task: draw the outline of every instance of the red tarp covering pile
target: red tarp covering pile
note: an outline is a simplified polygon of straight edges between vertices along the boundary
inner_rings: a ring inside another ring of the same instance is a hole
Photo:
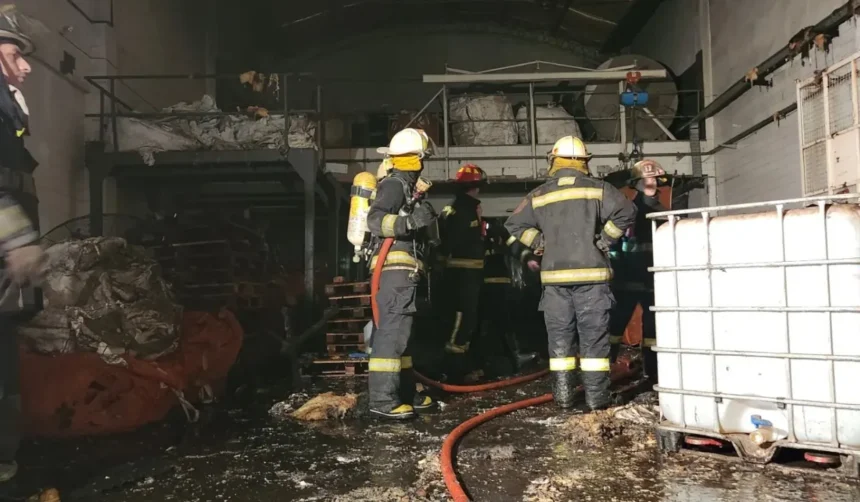
[[[109,365],[96,353],[75,353],[52,356],[32,353],[22,348],[21,361],[22,428],[25,435],[39,437],[67,437],[106,434],[133,430],[143,425],[163,419],[172,408],[180,404],[177,393],[189,401],[195,401],[203,387],[216,387],[223,382],[237,357],[242,344],[243,330],[231,312],[223,311],[217,314],[201,312],[186,312],[182,319],[180,347],[177,351],[154,361],[144,361],[127,356],[123,358],[128,365]]]

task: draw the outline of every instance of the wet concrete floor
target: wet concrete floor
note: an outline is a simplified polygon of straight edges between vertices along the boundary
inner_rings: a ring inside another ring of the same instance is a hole
[[[406,423],[379,423],[362,416],[314,425],[272,418],[268,408],[290,394],[284,389],[272,388],[255,396],[251,403],[208,409],[198,426],[163,424],[126,436],[68,441],[42,441],[26,444],[21,454],[21,475],[0,496],[0,500],[23,500],[39,488],[58,487],[63,500],[127,502],[172,501],[192,502],[307,501],[425,501],[448,500],[439,470],[438,452],[447,433],[465,419],[500,404],[546,393],[545,381],[490,394],[462,396],[441,396],[446,405],[441,412]],[[541,406],[499,418],[472,432],[459,447],[458,470],[473,500],[482,501],[735,501],[860,501],[860,484],[838,480],[817,472],[805,473],[753,466],[687,454],[665,456],[656,451],[654,439],[600,448],[580,447],[570,441],[564,430],[570,415],[562,415],[550,406]],[[364,380],[314,381],[309,396],[327,389],[363,391]]]

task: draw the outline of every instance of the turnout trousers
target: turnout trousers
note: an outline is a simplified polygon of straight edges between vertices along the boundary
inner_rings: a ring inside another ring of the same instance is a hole
[[[606,406],[610,403],[609,389],[610,385],[610,315],[615,303],[613,295],[608,284],[590,284],[570,286],[545,286],[539,308],[544,314],[549,343],[550,367],[555,379],[553,391],[555,401],[562,408],[572,407],[574,391],[578,384],[577,371],[581,371],[581,377],[585,390],[587,406],[595,410]]]
[[[369,397],[371,409],[388,413],[403,405],[412,406],[415,393],[415,383],[409,346],[417,311],[416,300],[418,285],[410,276],[411,272],[406,270],[383,270],[381,277],[377,300],[379,311],[379,324],[372,338],[372,348],[369,363]]]
[[[445,273],[445,291],[452,318],[451,331],[445,345],[447,353],[456,354],[464,354],[468,352],[474,335],[478,327],[481,290],[484,282],[482,269],[448,268]]]

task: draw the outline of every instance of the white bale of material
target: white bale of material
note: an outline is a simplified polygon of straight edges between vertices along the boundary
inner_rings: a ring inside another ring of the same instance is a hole
[[[492,95],[492,96],[470,97],[463,96],[452,99],[449,104],[450,120],[452,124],[452,134],[455,146],[486,146],[515,145],[519,141],[512,106],[505,95]]]
[[[574,118],[561,106],[555,103],[550,103],[546,106],[535,107],[537,138],[537,144],[552,144],[561,137],[572,135],[578,138],[582,138],[580,127]],[[528,106],[521,106],[516,115],[519,143],[524,144],[530,144],[531,140],[530,129],[528,122]]]

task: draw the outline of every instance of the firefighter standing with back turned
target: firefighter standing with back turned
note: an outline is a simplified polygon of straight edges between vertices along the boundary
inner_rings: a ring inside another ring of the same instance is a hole
[[[651,222],[646,218],[647,214],[666,210],[657,198],[658,179],[666,175],[660,163],[650,159],[645,159],[635,163],[631,170],[631,182],[637,191],[633,201],[637,209],[637,214],[634,226],[627,230],[627,241],[620,255],[620,265],[616,275],[614,289],[619,292],[619,304],[612,317],[612,360],[616,357],[624,332],[638,304],[642,309],[642,353],[646,382],[656,382],[657,374],[657,354],[651,350],[656,344],[656,330],[654,313],[649,308],[654,305],[654,278],[647,268],[653,264],[653,239]]]
[[[22,32],[21,23],[27,21],[11,6],[2,6],[0,12],[0,66],[2,70],[0,81],[0,252],[5,263],[0,273],[0,482],[10,481],[17,472],[16,455],[20,439],[18,425],[21,404],[16,326],[21,313],[37,309],[41,303],[36,292],[31,286],[39,277],[43,269],[44,255],[35,242],[38,238],[37,224],[38,205],[32,173],[38,164],[24,147],[24,136],[29,135],[29,111],[19,87],[32,69],[23,56],[35,50],[31,39]]]
[[[452,203],[444,208],[440,217],[440,231],[442,239],[441,255],[445,257],[444,289],[452,316],[450,321],[451,331],[445,345],[448,361],[447,368],[452,379],[459,380],[467,373],[469,351],[473,337],[478,327],[479,303],[484,274],[485,236],[481,215],[480,201],[477,197],[481,186],[485,181],[485,174],[481,168],[472,164],[464,164],[457,172],[455,182],[458,191]]]
[[[585,390],[586,404],[590,410],[602,409],[610,405],[610,349],[609,332],[610,314],[615,302],[609,285],[612,275],[608,254],[610,248],[634,222],[636,209],[617,188],[589,176],[588,161],[591,157],[580,138],[568,136],[558,140],[548,154],[550,180],[526,196],[505,224],[511,235],[509,243],[514,253],[532,270],[539,270],[543,288],[540,309],[544,314],[549,341],[550,368],[555,378],[553,392],[555,403],[565,410],[573,407],[574,390],[577,386],[577,355]],[[540,265],[533,251],[543,233],[545,249]]]
[[[424,272],[423,255],[425,251],[424,230],[435,222],[436,215],[428,202],[418,202],[408,215],[403,211],[411,197],[426,157],[432,153],[431,142],[423,131],[407,128],[394,135],[389,146],[377,150],[390,157],[392,168],[387,176],[378,184],[375,199],[370,208],[367,219],[368,229],[377,242],[386,238],[395,238],[384,264],[378,264],[376,253],[371,260],[371,269],[382,265],[381,280],[376,298],[379,310],[379,326],[372,339],[372,349],[369,364],[370,413],[389,419],[411,419],[415,412],[431,408],[435,405],[430,397],[416,393],[412,361],[408,347],[420,301],[419,288]]]

